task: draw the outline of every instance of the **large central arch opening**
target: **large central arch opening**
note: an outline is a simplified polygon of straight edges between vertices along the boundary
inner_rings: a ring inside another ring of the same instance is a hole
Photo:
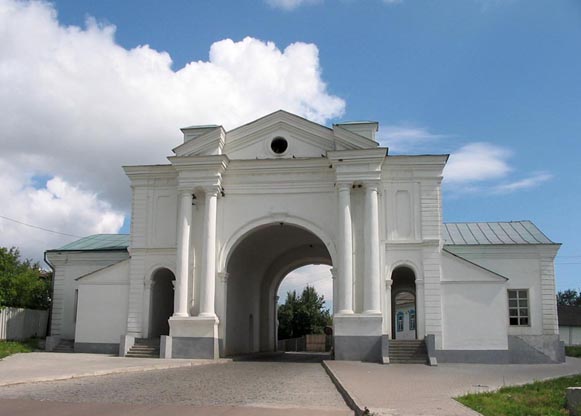
[[[282,281],[290,272],[306,265],[319,264],[332,265],[332,260],[328,249],[320,238],[312,232],[302,227],[285,223],[274,223],[259,227],[243,236],[233,250],[227,262],[228,281],[226,299],[226,324],[223,355],[230,356],[261,352],[276,351],[277,333],[276,311],[277,307],[277,291]]]

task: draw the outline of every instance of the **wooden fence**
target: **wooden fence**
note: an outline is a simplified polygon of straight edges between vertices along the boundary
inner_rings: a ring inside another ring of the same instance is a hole
[[[302,351],[311,352],[325,352],[330,350],[331,346],[331,337],[323,334],[319,335],[307,335],[302,337],[282,340],[278,340],[278,351],[289,351],[298,352]]]
[[[0,309],[0,340],[22,340],[34,337],[38,337],[42,338],[46,336],[48,316],[48,311],[44,310],[36,310],[17,308],[8,308]]]

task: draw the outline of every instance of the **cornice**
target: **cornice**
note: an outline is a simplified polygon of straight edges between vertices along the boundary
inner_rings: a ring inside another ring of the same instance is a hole
[[[224,147],[226,133],[222,126],[217,126],[205,133],[186,141],[182,144],[171,150],[178,156],[187,156],[196,153],[200,153],[209,150],[215,150],[219,155]],[[188,129],[182,129],[183,131]]]
[[[375,148],[380,145],[375,141],[365,137],[357,134],[336,124],[332,126],[335,139],[338,143],[350,149],[358,149],[356,148],[364,149]]]

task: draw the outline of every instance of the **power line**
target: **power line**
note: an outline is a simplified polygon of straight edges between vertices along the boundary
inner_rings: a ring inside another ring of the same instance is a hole
[[[73,237],[78,238],[82,238],[81,236],[65,233],[48,229],[38,226],[26,223],[7,217],[0,215],[0,218],[22,225],[48,232],[61,235]]]

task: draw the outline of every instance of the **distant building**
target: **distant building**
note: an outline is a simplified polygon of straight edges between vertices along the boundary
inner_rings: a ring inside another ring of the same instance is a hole
[[[530,221],[442,224],[441,180],[448,155],[392,156],[374,140],[379,124],[367,121],[336,124],[329,128],[281,110],[228,132],[219,126],[194,126],[182,129],[185,141],[174,149],[167,165],[125,166],[132,190],[131,235],[96,235],[45,253],[55,272],[50,348],[63,339],[74,340],[74,351],[126,353],[138,338],[160,339],[162,357],[212,358],[276,349],[276,294],[281,281],[291,271],[307,264],[326,264],[333,267],[333,314],[335,359],[389,361],[399,339],[425,340],[430,361],[503,363],[563,361],[555,297],[554,260],[560,245],[552,242]]]
[[[570,306],[558,305],[558,317],[560,338],[566,346],[575,345],[581,345],[581,306]]]

